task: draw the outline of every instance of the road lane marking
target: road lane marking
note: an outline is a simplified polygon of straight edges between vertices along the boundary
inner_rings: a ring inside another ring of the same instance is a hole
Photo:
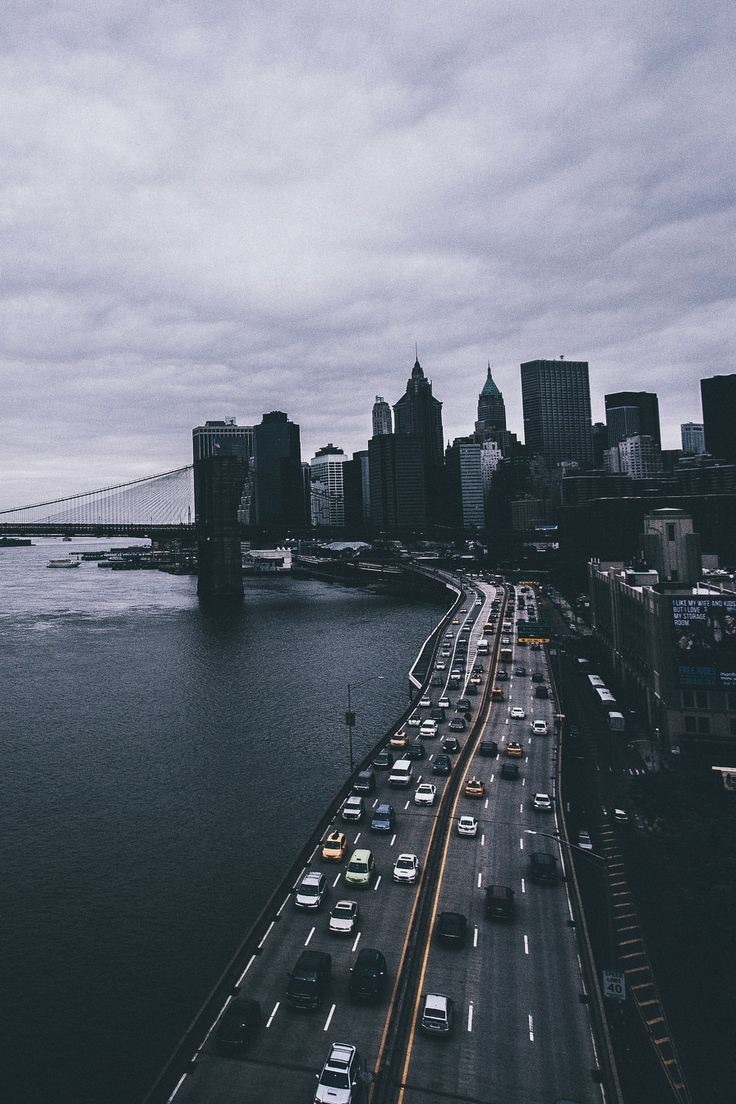
[[[528,1017],[529,1029],[529,1035],[530,1041],[534,1041],[534,1037],[533,1018],[530,1013]]]
[[[474,939],[473,944],[474,948],[477,947],[478,941],[478,936],[479,930],[477,926],[475,926],[474,929]]]
[[[317,845],[309,856],[308,863],[311,863],[317,851],[319,845]]]
[[[410,801],[407,799],[406,803],[405,801],[404,811],[406,811],[409,807]]]
[[[483,846],[485,845],[485,835],[483,832],[481,836],[481,842],[480,840],[481,846]]]
[[[359,831],[356,836],[354,841],[354,845],[357,844],[359,839],[360,839],[361,833],[360,831]]]
[[[338,872],[333,882],[333,888],[335,887],[340,879],[341,875],[341,872]]]
[[[525,786],[526,779],[524,778],[522,778],[522,787]]]
[[[277,1001],[267,1022],[266,1027],[269,1028],[274,1018],[281,1002]]]
[[[487,799],[486,797],[484,804],[484,809],[488,809],[489,801],[488,797]]]
[[[382,875],[379,874],[379,875],[374,886],[374,893],[378,888],[379,886],[381,881]]]
[[[266,931],[259,944],[258,945],[258,949],[261,949],[271,931],[274,926],[275,921],[272,921]]]
[[[523,813],[524,809],[523,801],[520,805],[519,810],[520,808],[520,813]]]
[[[313,935],[314,935],[316,928],[313,926],[308,934],[304,944],[304,946],[307,946],[311,940]]]
[[[327,1031],[329,1027],[332,1018],[335,1011],[336,1006],[334,1003],[331,1008],[328,1016],[323,1028],[323,1031]]]
[[[496,774],[492,773],[489,781],[492,783],[494,781],[495,775]]]
[[[242,982],[251,966],[255,960],[256,956],[252,954],[243,972],[238,980],[237,985],[239,986]]]
[[[468,1013],[467,1028],[468,1032],[472,1032],[473,1016],[473,1002],[469,1002]]]
[[[394,846],[396,839],[396,834],[394,834],[391,839],[389,847],[393,847]]]
[[[520,850],[523,850],[524,848],[524,842],[523,837],[519,839],[520,846]]]
[[[277,915],[280,917],[281,913],[288,902],[289,900],[289,895],[287,895],[279,909],[278,908]]]
[[[361,938],[361,932],[358,932],[354,941],[354,943],[351,949],[351,953],[354,953],[357,948],[359,942]]]
[[[480,888],[482,883],[482,874],[483,873],[479,872],[477,878],[477,887]]]
[[[528,955],[529,953],[529,945],[528,936],[526,933],[524,936],[524,944],[525,954]]]

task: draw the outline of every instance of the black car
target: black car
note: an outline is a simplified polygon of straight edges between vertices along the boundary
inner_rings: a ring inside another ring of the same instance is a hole
[[[404,759],[415,760],[424,759],[426,756],[426,749],[424,744],[418,741],[417,742],[411,743],[405,748],[402,754]]]
[[[535,882],[542,883],[555,884],[558,880],[558,872],[557,859],[552,853],[538,851],[530,853],[529,860],[529,879]]]
[[[485,914],[489,919],[507,921],[514,920],[514,890],[509,887],[500,885],[488,885],[485,890]]]
[[[380,750],[372,760],[372,768],[383,770],[388,769],[393,765],[394,757],[390,751],[386,750]]]
[[[458,731],[463,732],[466,728],[466,721],[461,717],[453,717],[449,724],[449,729],[452,731]]]
[[[447,754],[438,754],[433,763],[433,773],[439,775],[449,775],[451,772],[452,766],[450,758]]]
[[[504,669],[499,669],[496,675],[496,682],[504,681],[508,681],[509,677],[508,672]]]
[[[379,999],[385,988],[387,981],[387,965],[384,955],[378,950],[371,948],[363,948],[359,952],[355,962],[351,969],[348,990],[350,998],[355,1001],[370,1001]]]
[[[485,669],[483,664],[477,661],[473,666],[473,674],[483,674]]]
[[[478,694],[478,690],[477,686],[471,682],[467,685],[465,689],[465,693],[470,696],[475,696]]]
[[[471,711],[472,707],[471,703],[467,697],[463,697],[458,700],[456,708],[458,712],[467,712]]]
[[[502,779],[513,780],[518,780],[519,776],[519,768],[517,763],[505,762],[502,765],[500,774]]]
[[[515,669],[515,675],[519,677],[526,676],[526,668],[523,666],[517,666]]]
[[[251,1041],[259,1029],[261,1021],[260,1005],[258,1001],[243,997],[237,997],[231,1001],[221,1018],[218,1025],[215,1040],[216,1049],[222,1054],[231,1054],[244,1050]]]
[[[468,922],[466,917],[462,914],[454,912],[442,912],[438,916],[435,928],[435,937],[437,941],[451,947],[463,947],[466,940]]]
[[[374,832],[393,832],[395,825],[395,812],[393,806],[387,803],[379,803],[373,811],[372,818],[370,824],[370,830]]]
[[[498,743],[494,740],[483,740],[479,746],[479,755],[487,757],[496,757],[498,754]]]
[[[459,741],[454,737],[446,737],[442,743],[442,751],[449,754],[456,754],[460,749]]]
[[[331,967],[331,955],[325,952],[309,949],[302,951],[289,975],[286,996],[287,1003],[293,1007],[303,1009],[319,1009],[330,981]]]

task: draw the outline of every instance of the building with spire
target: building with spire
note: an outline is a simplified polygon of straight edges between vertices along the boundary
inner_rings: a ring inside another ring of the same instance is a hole
[[[404,395],[393,405],[394,415],[394,432],[396,436],[416,438],[421,450],[428,517],[430,521],[437,520],[441,509],[440,498],[441,479],[444,462],[443,426],[442,421],[442,403],[433,396],[431,383],[425,376],[417,356]]]
[[[489,362],[487,372],[487,377],[478,399],[478,414],[476,428],[477,433],[481,440],[498,440],[498,435],[506,430],[506,416],[504,399],[491,374],[491,367]]]
[[[381,396],[376,396],[372,411],[372,424],[373,436],[379,436],[393,433],[392,415],[391,408],[388,402]]]

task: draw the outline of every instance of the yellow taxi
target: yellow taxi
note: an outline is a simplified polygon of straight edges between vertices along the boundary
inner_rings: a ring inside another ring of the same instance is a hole
[[[403,730],[397,730],[390,738],[389,743],[392,748],[397,748],[402,749],[408,746],[409,740],[407,733]]]
[[[506,746],[506,750],[505,752],[506,756],[514,758],[519,758],[523,757],[523,746],[520,742],[514,741],[510,741]]]
[[[483,781],[473,777],[466,781],[464,791],[465,796],[480,799],[485,796],[485,785]]]
[[[343,832],[338,831],[334,831],[327,836],[322,845],[322,858],[327,861],[340,862],[344,857],[347,845],[346,836]]]

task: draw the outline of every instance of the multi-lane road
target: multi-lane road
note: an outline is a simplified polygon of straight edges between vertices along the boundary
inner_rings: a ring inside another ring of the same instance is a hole
[[[562,874],[567,860],[554,839],[557,813],[534,810],[533,795],[541,790],[555,797],[554,701],[535,698],[532,674],[539,672],[548,681],[546,653],[517,645],[514,619],[526,612],[507,608],[514,590],[477,583],[463,597],[447,642],[452,654],[438,657],[444,681],[458,665],[458,638],[469,637],[462,687],[478,660],[485,665],[479,696],[471,698],[474,724],[458,736],[461,746],[450,777],[433,775],[433,765],[461,692],[447,690],[452,703],[435,739],[424,739],[428,757],[414,762],[415,780],[409,789],[390,788],[387,771],[376,771],[377,789],[366,802],[368,815],[358,824],[343,823],[338,816],[328,830],[346,831],[347,857],[339,864],[325,862],[318,846],[305,868],[326,873],[330,894],[321,909],[308,913],[295,908],[293,888],[284,892],[282,903],[238,980],[238,992],[260,1002],[263,1025],[252,1043],[238,1058],[219,1054],[216,1045],[216,1015],[193,1063],[170,1096],[178,1104],[227,1104],[271,1101],[286,1104],[313,1100],[319,1073],[332,1041],[356,1045],[367,1073],[357,1096],[417,1104],[438,1100],[482,1101],[488,1104],[546,1104],[559,1100],[590,1104],[604,1100],[572,909],[564,879],[554,886],[528,880],[529,855],[534,849],[555,853]],[[330,953],[333,979],[321,1008],[310,1012],[295,1010],[284,1001],[289,972],[305,947]],[[389,985],[377,1004],[354,1004],[347,993],[350,968],[361,948],[381,949],[388,963]],[[428,1038],[417,1031],[417,1013],[423,991],[451,996],[456,1008],[455,1032],[447,1039]],[[344,864],[355,846],[373,850],[378,875],[369,889],[353,891],[344,885]],[[494,882],[514,889],[516,914],[512,923],[497,923],[484,917],[484,888]],[[433,939],[436,913],[458,911],[469,921],[465,946],[449,948]],[[360,915],[354,932],[343,937],[328,932],[329,909],[342,897],[358,901]],[[406,851],[420,856],[420,879],[414,886],[392,881],[394,860]],[[369,831],[370,809],[379,801],[392,803],[396,814],[395,830],[383,836]],[[505,664],[504,701],[491,701],[490,688],[496,681],[500,637],[512,640],[513,662]],[[500,602],[491,656],[475,656],[494,599]],[[500,775],[510,740],[523,744],[518,780],[506,780]],[[413,795],[420,781],[432,781],[438,789],[435,807],[414,805]],[[456,823],[462,814],[472,814],[480,821],[476,837],[459,836]],[[473,775],[483,781],[486,793],[481,800],[464,796],[464,781]],[[480,740],[497,740],[499,757],[479,756]],[[547,720],[549,736],[532,736],[532,720]],[[446,686],[429,690],[434,704]],[[511,718],[513,706],[523,708],[524,718]],[[413,738],[419,729],[406,726]]]

